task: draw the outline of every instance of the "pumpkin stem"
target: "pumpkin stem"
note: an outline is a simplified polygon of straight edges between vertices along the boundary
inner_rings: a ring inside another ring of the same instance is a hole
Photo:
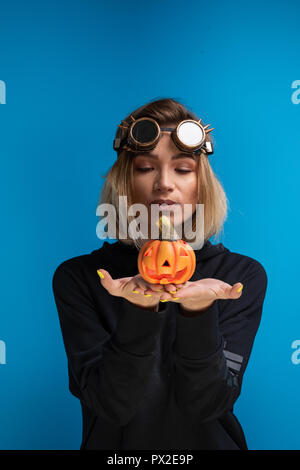
[[[159,228],[159,239],[162,240],[167,240],[171,241],[180,239],[169,217],[162,215],[156,223],[156,224]]]

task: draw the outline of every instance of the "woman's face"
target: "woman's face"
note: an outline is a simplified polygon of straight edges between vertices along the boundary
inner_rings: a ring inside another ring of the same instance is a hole
[[[169,216],[171,221],[175,226],[188,217],[184,217],[184,204],[192,204],[192,213],[194,213],[198,199],[197,186],[197,167],[196,156],[182,152],[174,143],[170,136],[170,132],[163,132],[161,137],[155,148],[149,152],[143,153],[137,153],[133,158],[133,199],[135,203],[142,203],[147,207],[148,213],[148,234],[150,239],[151,231],[151,205],[156,200],[169,200],[174,201],[175,205],[160,208],[161,213]],[[174,125],[166,125],[166,127],[174,127]]]

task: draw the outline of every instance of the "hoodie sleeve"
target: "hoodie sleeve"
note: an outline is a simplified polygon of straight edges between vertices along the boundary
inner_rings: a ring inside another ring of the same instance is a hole
[[[144,392],[152,372],[155,359],[154,353],[157,339],[161,326],[165,307],[161,307],[158,313],[138,307],[122,298],[111,296],[99,282],[99,289],[100,295],[103,300],[103,308],[114,317],[120,318],[116,328],[113,334],[109,333],[100,320],[101,316],[89,292],[88,286],[82,282],[77,273],[65,267],[63,262],[55,271],[52,282],[52,286],[68,361],[70,391],[99,416],[117,425],[126,425],[135,414],[143,398]]]
[[[185,317],[177,310],[177,325],[176,339],[174,345],[175,377],[175,393],[177,404],[181,410],[197,420],[205,422],[221,417],[225,412],[231,410],[241,391],[243,375],[245,371],[260,322],[267,285],[267,275],[261,264],[255,261],[250,266],[245,277],[242,281],[244,287],[242,296],[238,299],[215,301],[210,308],[198,316],[192,317]]]

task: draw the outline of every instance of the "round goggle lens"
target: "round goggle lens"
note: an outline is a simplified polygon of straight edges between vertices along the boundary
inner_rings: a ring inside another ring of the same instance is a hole
[[[141,143],[146,143],[154,141],[157,136],[158,132],[157,127],[153,122],[146,120],[145,120],[137,122],[133,127],[132,130],[132,135],[136,141],[140,142]]]
[[[185,122],[179,127],[177,132],[179,138],[182,143],[190,147],[193,147],[201,144],[204,138],[204,134],[200,126],[195,123],[191,122]]]

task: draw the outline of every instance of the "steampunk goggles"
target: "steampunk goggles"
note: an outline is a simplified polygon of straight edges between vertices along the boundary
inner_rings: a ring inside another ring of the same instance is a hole
[[[161,136],[161,131],[166,131],[171,132],[171,137],[176,146],[181,150],[187,153],[192,153],[199,155],[202,153],[209,154],[213,154],[213,145],[211,141],[207,140],[207,134],[215,128],[208,129],[209,125],[203,126],[200,121],[189,119],[183,120],[175,128],[164,127],[160,127],[158,123],[152,118],[144,117],[137,119],[130,115],[132,123],[122,120],[117,130],[113,145],[113,149],[117,151],[119,156],[121,150],[127,150],[132,152],[149,151],[153,149],[157,144]]]

